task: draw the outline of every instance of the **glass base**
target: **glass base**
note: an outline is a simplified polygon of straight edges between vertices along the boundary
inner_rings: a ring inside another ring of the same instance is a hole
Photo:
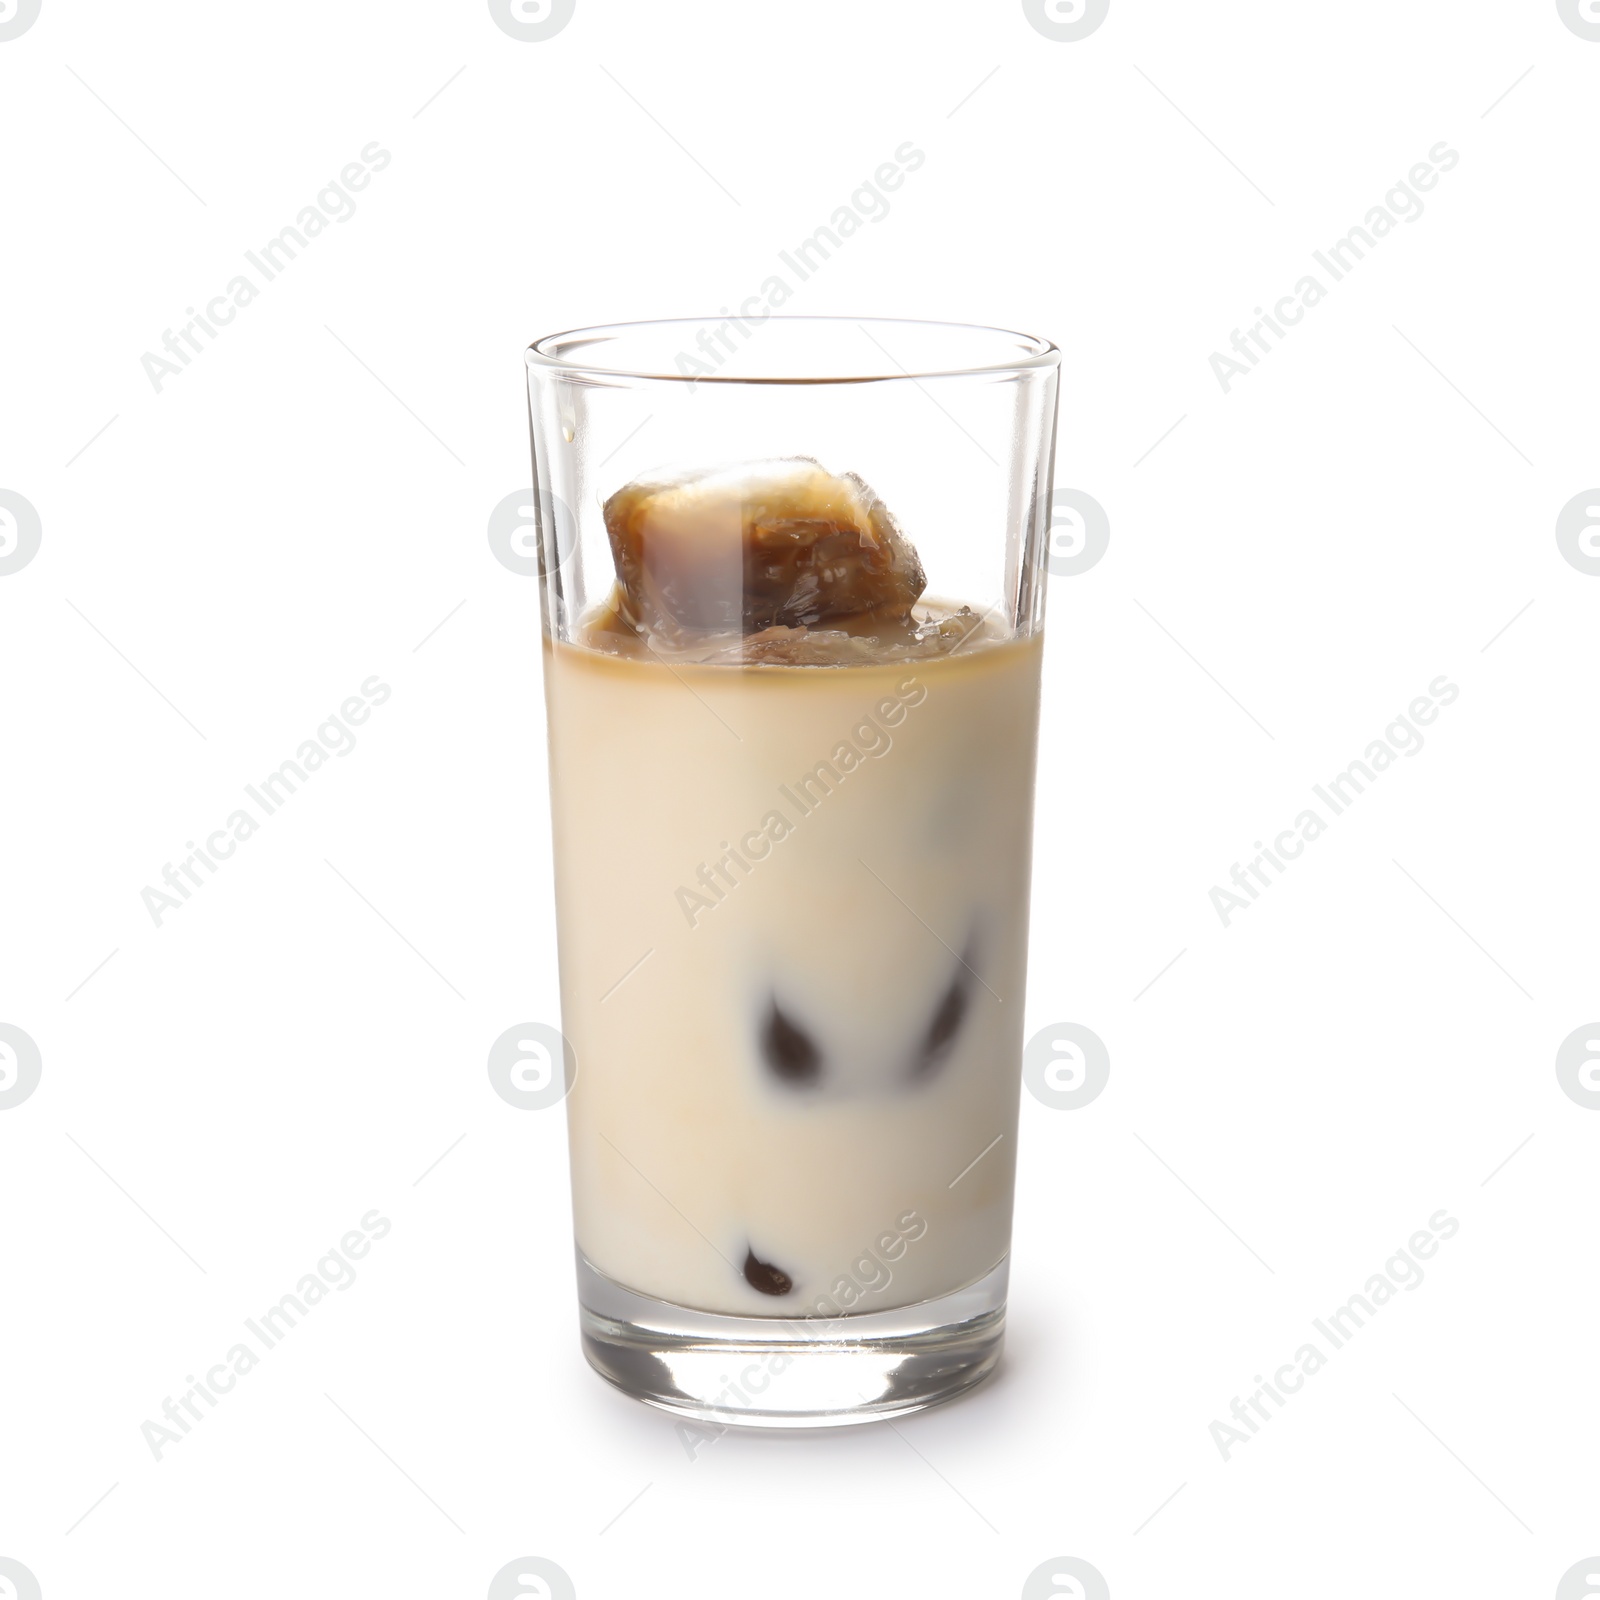
[[[779,1428],[828,1427],[898,1417],[953,1398],[982,1382],[997,1366],[1003,1342],[1008,1265],[1005,1259],[982,1278],[951,1294],[897,1309],[824,1318],[749,1317],[699,1312],[633,1292],[599,1273],[580,1252],[577,1263],[583,1352],[598,1373],[629,1396],[674,1413],[718,1424]]]

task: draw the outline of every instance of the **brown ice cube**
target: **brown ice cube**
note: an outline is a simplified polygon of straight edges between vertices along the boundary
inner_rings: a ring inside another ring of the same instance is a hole
[[[635,480],[610,496],[603,509],[627,621],[648,632],[672,636],[689,632],[750,634],[772,627],[810,627],[827,620],[867,612],[905,618],[926,584],[920,561],[881,499],[856,475],[834,476],[809,457],[764,460]]]

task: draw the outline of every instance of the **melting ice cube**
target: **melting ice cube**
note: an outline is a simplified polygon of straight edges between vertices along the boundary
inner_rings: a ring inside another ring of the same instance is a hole
[[[619,604],[627,622],[648,633],[677,637],[685,631],[745,635],[773,627],[810,627],[833,618],[871,614],[887,619],[906,619],[927,582],[918,555],[878,496],[855,474],[836,476],[808,457],[763,460],[639,479],[618,490],[605,503],[604,516],[620,586]]]

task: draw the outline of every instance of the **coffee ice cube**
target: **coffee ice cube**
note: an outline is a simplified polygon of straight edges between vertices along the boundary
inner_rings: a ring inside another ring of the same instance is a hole
[[[905,618],[926,584],[921,561],[884,504],[864,481],[854,474],[836,476],[808,457],[763,460],[643,478],[627,484],[605,501],[604,516],[620,587],[619,604],[627,622],[648,633],[680,640],[683,634],[750,634],[774,627],[811,627],[822,621],[869,612]]]

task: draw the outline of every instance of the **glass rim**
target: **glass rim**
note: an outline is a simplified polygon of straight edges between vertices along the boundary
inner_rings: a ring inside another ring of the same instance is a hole
[[[607,379],[736,385],[805,385],[918,381],[924,379],[1014,373],[1059,367],[1060,351],[1052,341],[1018,331],[981,324],[929,319],[768,313],[759,323],[824,324],[834,328],[899,328],[985,336],[997,342],[996,359],[947,363],[921,361],[914,369],[903,367],[890,355],[887,362],[862,363],[862,369],[817,376],[710,372],[699,374],[663,369],[662,364],[640,361],[607,362],[588,355],[586,351],[653,330],[681,327],[703,328],[729,322],[730,317],[645,319],[576,328],[539,337],[524,350],[527,368]],[[583,349],[584,356],[556,352],[570,346]],[[1014,351],[1007,359],[999,356],[1002,349]]]

